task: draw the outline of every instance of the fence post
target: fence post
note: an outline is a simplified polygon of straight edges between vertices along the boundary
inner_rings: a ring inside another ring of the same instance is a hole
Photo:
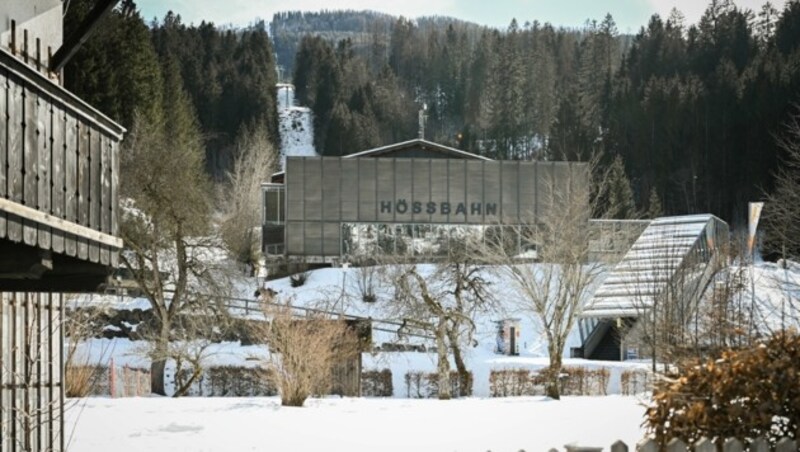
[[[783,437],[776,445],[775,452],[797,452],[797,443],[788,437]]]
[[[112,357],[109,362],[109,387],[110,397],[113,398],[115,397],[116,375],[114,362],[114,358]]]
[[[647,439],[639,442],[636,448],[637,452],[658,452],[659,450],[657,443],[652,439]]]
[[[724,442],[723,447],[723,452],[743,452],[744,448],[742,442],[735,438],[729,438]]]
[[[702,437],[695,443],[694,448],[694,452],[716,452],[716,447],[712,441],[706,437]]]
[[[611,452],[628,452],[629,450],[628,446],[623,442],[619,440],[612,444],[612,445],[610,449]]]
[[[669,452],[687,452],[687,447],[685,443],[681,439],[677,438],[674,438],[668,442],[666,450]]]
[[[766,439],[762,437],[754,439],[750,445],[749,450],[752,452],[769,452],[770,448],[768,443]]]
[[[123,372],[122,393],[122,397],[126,397],[130,396],[129,392],[130,392],[128,387],[129,383],[129,370],[127,365],[126,365],[124,366],[123,367]]]

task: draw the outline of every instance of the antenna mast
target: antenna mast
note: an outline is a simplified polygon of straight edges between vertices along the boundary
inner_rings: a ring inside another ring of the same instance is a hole
[[[419,111],[419,138],[424,140],[425,134],[425,124],[427,117],[427,104],[423,103],[422,107]]]

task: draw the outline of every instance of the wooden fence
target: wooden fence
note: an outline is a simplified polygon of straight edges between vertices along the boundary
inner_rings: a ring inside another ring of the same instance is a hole
[[[772,444],[765,438],[761,437],[750,441],[744,442],[736,438],[730,438],[719,443],[706,438],[702,438],[691,446],[679,439],[673,439],[664,447],[660,446],[658,442],[652,439],[643,440],[632,449],[623,442],[619,441],[611,445],[609,451],[614,452],[627,452],[631,450],[638,452],[742,452],[746,451],[753,452],[798,452],[797,442],[790,438],[784,438]],[[605,450],[601,447],[571,446],[565,446],[567,452],[600,452]],[[559,452],[555,448],[549,452]]]
[[[43,451],[64,451],[64,441],[63,368],[63,337],[61,333],[62,296],[58,294],[0,293],[0,452]]]

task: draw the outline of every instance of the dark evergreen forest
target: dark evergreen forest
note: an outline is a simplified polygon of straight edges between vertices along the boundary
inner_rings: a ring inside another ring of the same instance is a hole
[[[177,72],[177,83],[174,88],[185,91],[189,95],[191,112],[198,122],[206,151],[206,167],[212,177],[220,181],[232,165],[234,142],[240,128],[264,125],[276,145],[278,141],[275,85],[277,81],[273,48],[263,21],[245,29],[219,28],[207,21],[197,25],[184,25],[179,15],[169,13],[161,20],[146,24],[132,1],[125,1],[100,22],[99,27],[66,67],[64,73],[66,87],[129,129],[133,126],[136,111],[152,118],[159,116],[164,98],[173,93],[165,93],[164,81],[167,73]],[[65,36],[77,27],[96,1],[92,0],[71,0],[65,19]]]
[[[518,159],[583,159],[599,151],[608,165],[621,155],[639,211],[647,211],[652,200],[661,202],[666,213],[712,212],[729,221],[744,222],[747,202],[759,199],[772,187],[773,175],[783,156],[774,139],[800,100],[800,1],[791,1],[782,12],[767,4],[758,11],[743,10],[725,0],[712,0],[699,23],[688,26],[679,10],[666,17],[653,16],[635,36],[620,36],[611,15],[572,30],[535,22],[513,22],[502,31],[442,18],[411,21],[400,17],[383,33],[385,17],[375,17],[376,25],[364,24],[358,42],[349,37],[336,41],[318,33],[302,33],[293,66],[293,79],[299,100],[315,112],[315,145],[325,155],[340,155],[417,136],[417,110],[428,104],[426,138],[491,157]],[[302,23],[322,21],[318,12],[311,16],[298,13],[274,16],[272,30],[302,29]]]
[[[323,155],[342,155],[417,136],[418,110],[427,104],[426,138],[490,157],[516,159],[582,159],[601,151],[605,166],[622,165],[629,179],[637,212],[653,211],[654,202],[667,213],[711,212],[729,221],[743,221],[747,202],[763,198],[784,155],[775,140],[800,100],[800,1],[792,0],[780,11],[768,4],[758,11],[742,10],[726,0],[713,0],[698,24],[687,25],[679,10],[666,17],[653,16],[635,36],[620,35],[611,16],[566,30],[532,20],[512,23],[503,31],[444,17],[400,18],[369,12],[342,11],[277,13],[270,25],[271,39],[263,22],[244,28],[220,28],[211,23],[185,25],[175,13],[147,24],[129,0],[108,16],[63,72],[67,87],[130,129],[136,112],[156,117],[163,106],[165,74],[178,74],[178,87],[187,93],[204,139],[208,172],[219,180],[230,167],[235,136],[245,126],[265,124],[274,143],[278,142],[275,90],[279,67],[295,85],[298,100],[315,112],[315,145]],[[66,34],[75,28],[93,4],[91,0],[71,0],[66,17]]]

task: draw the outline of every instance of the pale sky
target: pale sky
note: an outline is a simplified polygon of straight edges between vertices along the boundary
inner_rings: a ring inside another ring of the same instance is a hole
[[[136,0],[137,4],[148,22],[155,17],[162,18],[169,9],[182,16],[183,22],[199,24],[201,20],[211,21],[218,25],[246,25],[259,18],[269,22],[276,11],[312,11],[341,9],[372,10],[411,18],[433,15],[445,15],[485,25],[506,28],[513,17],[522,25],[527,21],[549,22],[556,26],[579,27],[588,19],[602,20],[606,13],[612,13],[620,33],[636,33],[640,27],[646,24],[652,14],[657,13],[666,18],[673,7],[677,7],[685,16],[687,25],[697,23],[710,0],[472,0],[396,0],[391,2],[374,0]],[[766,0],[733,0],[737,6],[758,11]],[[784,0],[772,0],[772,4],[779,10],[783,10]]]

